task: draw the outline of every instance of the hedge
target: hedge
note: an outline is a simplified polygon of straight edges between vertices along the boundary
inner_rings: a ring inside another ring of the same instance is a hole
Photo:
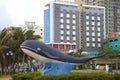
[[[41,73],[39,72],[22,72],[18,73],[12,75],[13,80],[35,80],[33,79],[37,76],[41,76]]]
[[[120,74],[118,73],[107,73],[101,72],[87,73],[74,72],[70,72],[72,73],[65,75],[67,74],[55,75],[42,75],[39,73],[32,73],[28,72],[30,73],[21,73],[15,74],[11,77],[13,77],[13,80],[120,80]]]

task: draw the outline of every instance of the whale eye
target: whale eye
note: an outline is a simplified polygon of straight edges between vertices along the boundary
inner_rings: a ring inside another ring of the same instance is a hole
[[[37,48],[38,51],[42,50],[40,49],[42,48]]]

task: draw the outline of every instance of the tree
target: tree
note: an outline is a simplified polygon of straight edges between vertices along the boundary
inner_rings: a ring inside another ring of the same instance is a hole
[[[32,60],[31,57],[28,57],[28,55],[24,54],[20,48],[21,43],[26,40],[37,40],[41,38],[39,35],[34,35],[34,31],[30,30],[24,31],[20,28],[15,28],[13,26],[11,30],[12,36],[11,35],[12,39],[10,41],[9,45],[11,49],[13,52],[14,53],[15,53],[13,57],[15,58],[13,58],[14,60],[13,59],[14,63],[17,63],[21,61],[26,61],[27,63],[28,59],[31,61]]]
[[[101,58],[109,59],[113,59],[119,56],[120,52],[120,51],[116,50],[112,50],[112,48],[108,48],[104,49],[100,51],[99,50],[99,55],[102,54],[106,53],[108,54]]]
[[[24,54],[20,48],[20,44],[24,41],[29,39],[30,40],[36,40],[42,38],[38,35],[34,35],[34,31],[30,30],[26,31],[24,31],[20,28],[16,27],[11,27],[7,28],[6,30],[6,28],[1,31],[0,34],[0,62],[2,67],[2,71],[3,73],[3,68],[8,65],[8,60],[6,54],[8,51],[12,51],[14,53],[13,58],[10,59],[13,59],[14,63],[13,61],[13,64],[17,62],[21,61],[24,55]],[[29,58],[24,58],[27,59]]]
[[[6,52],[9,50],[9,46],[6,44],[8,44],[10,39],[11,39],[11,34],[9,34],[8,30],[6,28],[4,29],[0,32],[0,59],[1,67],[2,71],[1,71],[3,74],[3,70],[6,65],[8,65],[6,58]]]
[[[80,49],[76,50],[76,52],[74,54],[75,57],[82,57],[86,55],[84,54],[82,54],[83,49],[82,51],[82,49]]]

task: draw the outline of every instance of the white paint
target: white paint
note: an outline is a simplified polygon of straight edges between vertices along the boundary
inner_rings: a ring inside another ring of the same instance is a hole
[[[73,2],[67,2],[63,1],[65,2],[59,1],[51,1],[56,4],[68,5],[75,6],[79,6]]]
[[[50,2],[50,42],[54,42],[54,3],[52,2]]]
[[[101,6],[97,6],[93,5],[95,6],[91,5],[83,5],[81,6],[86,7],[97,8],[105,9],[105,7]]]

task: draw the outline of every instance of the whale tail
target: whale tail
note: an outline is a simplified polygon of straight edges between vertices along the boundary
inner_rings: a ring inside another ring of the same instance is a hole
[[[97,56],[94,57],[96,58],[100,58],[108,54],[109,53],[105,53]]]

